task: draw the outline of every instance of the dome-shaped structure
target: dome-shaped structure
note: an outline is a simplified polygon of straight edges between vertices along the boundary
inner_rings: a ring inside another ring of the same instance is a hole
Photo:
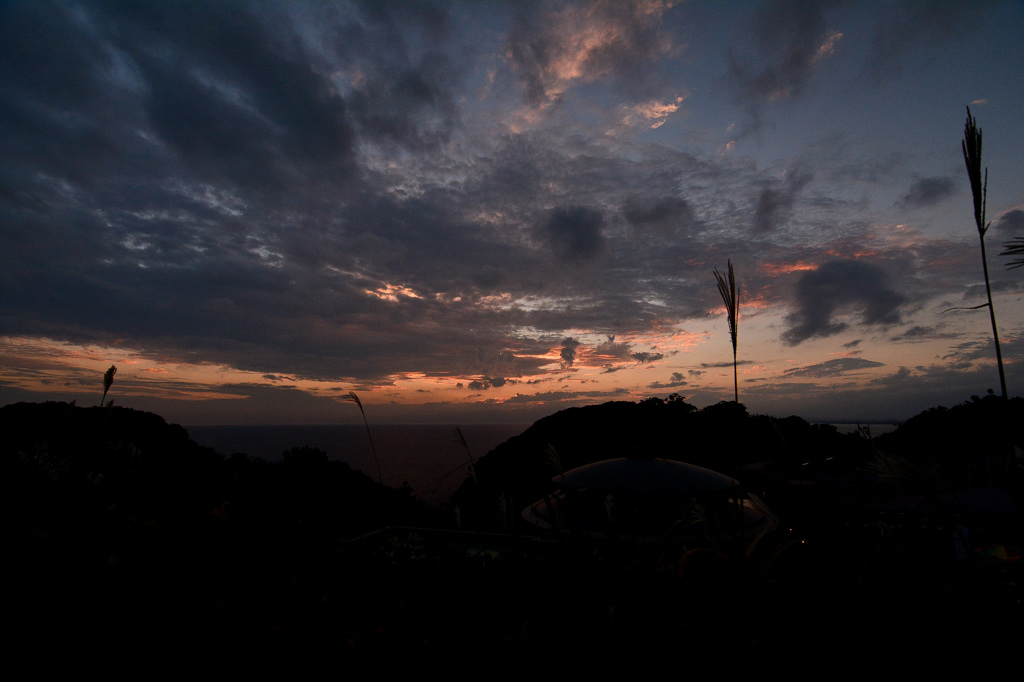
[[[642,458],[626,457],[595,462],[566,472],[565,476],[556,476],[553,480],[564,488],[585,489],[616,493],[637,493],[698,495],[726,491],[739,487],[739,482],[723,474],[695,465],[663,458]]]
[[[777,526],[777,519],[760,500],[744,493],[738,481],[726,475],[695,465],[663,458],[618,458],[591,463],[552,478],[558,490],[529,506],[523,512],[524,519],[537,527],[565,534],[647,541],[678,541],[688,545],[718,545],[740,539],[748,551],[760,536]]]

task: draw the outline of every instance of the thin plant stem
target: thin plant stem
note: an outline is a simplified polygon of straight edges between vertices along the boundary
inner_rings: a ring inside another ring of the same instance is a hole
[[[971,186],[975,221],[980,240],[987,299],[996,353],[1002,397],[1008,400],[1008,394],[993,302],[986,254],[985,235],[991,224],[986,221],[987,185],[987,168],[982,175],[982,133],[968,107],[962,149],[969,180]]]
[[[355,403],[359,408],[363,418],[370,445],[378,475],[378,480],[379,484],[383,485],[381,471],[378,458],[366,416],[365,411],[359,398],[355,392],[351,391],[345,396],[343,396],[343,400]]]
[[[474,483],[478,483],[475,467],[475,462],[472,456],[470,449],[463,433],[460,427],[456,427],[454,431],[455,439],[462,447],[466,453],[469,460],[469,471]]]
[[[737,354],[738,332],[739,291],[736,284],[733,266],[728,260],[728,274],[727,278],[715,268],[714,273],[720,294],[726,307],[730,334],[734,357],[734,390],[735,400],[738,404],[738,367]]]
[[[117,370],[116,366],[112,365],[103,375],[103,383],[104,389],[101,397],[100,406],[103,406],[106,396],[113,383],[115,373],[116,375]]]

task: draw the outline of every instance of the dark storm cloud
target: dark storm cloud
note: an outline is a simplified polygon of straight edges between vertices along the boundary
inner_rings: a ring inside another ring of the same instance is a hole
[[[810,338],[831,336],[840,333],[848,327],[847,323],[833,320],[833,316],[840,308],[852,307],[859,312],[864,324],[875,325],[897,324],[900,320],[899,308],[905,301],[905,297],[889,287],[887,273],[878,266],[863,261],[845,260],[825,263],[817,269],[801,276],[795,287],[796,310],[787,317],[789,328],[781,337],[788,345],[797,345]]]
[[[604,251],[605,241],[602,231],[604,220],[602,213],[594,209],[582,206],[571,206],[553,210],[539,231],[558,260],[568,263],[578,263],[592,260]]]
[[[897,206],[912,208],[920,208],[934,205],[955,195],[957,190],[957,185],[953,178],[947,177],[928,177],[915,179],[907,193],[898,200]]]
[[[760,191],[756,205],[752,225],[752,230],[755,235],[767,233],[784,226],[791,215],[799,192],[814,178],[811,174],[797,170],[789,173],[783,186],[767,187]]]
[[[870,368],[884,366],[884,363],[876,362],[861,358],[838,358],[797,368],[784,369],[783,374],[788,377],[806,377],[823,378],[839,376],[847,373]]]

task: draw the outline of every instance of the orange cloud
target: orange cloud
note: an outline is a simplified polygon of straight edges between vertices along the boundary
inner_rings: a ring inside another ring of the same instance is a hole
[[[365,289],[363,293],[385,300],[393,302],[399,302],[399,296],[409,298],[423,298],[410,288],[403,285],[386,284],[374,290]]]
[[[825,41],[818,49],[811,62],[816,62],[822,59],[832,56],[835,50],[836,43],[842,38],[844,34],[834,30]]]
[[[786,263],[778,264],[766,263],[761,266],[766,273],[772,276],[776,276],[784,274],[790,274],[794,272],[807,271],[812,271],[817,270],[819,266],[815,264],[800,262],[794,263]]]
[[[653,100],[632,106],[622,120],[621,124],[628,127],[636,124],[638,118],[648,122],[651,129],[656,129],[665,123],[669,115],[677,111],[685,99],[685,96],[677,96],[674,101],[663,103]]]

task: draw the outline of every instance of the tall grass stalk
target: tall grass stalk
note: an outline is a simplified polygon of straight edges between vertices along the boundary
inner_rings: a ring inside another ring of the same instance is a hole
[[[454,431],[455,439],[462,447],[466,453],[469,460],[469,472],[475,484],[478,483],[475,467],[475,462],[472,456],[470,448],[460,427],[456,427]]]
[[[103,375],[103,384],[104,388],[100,403],[100,407],[104,405],[105,398],[114,381],[114,375],[116,374],[117,370],[116,366],[112,365]]]
[[[985,235],[992,223],[986,222],[987,182],[987,168],[982,172],[982,133],[968,107],[962,149],[973,198],[974,216],[980,242],[987,298],[987,303],[977,307],[988,305],[999,373],[1002,397],[1007,400],[1008,396],[996,320],[992,298],[985,246]]]
[[[383,485],[381,471],[378,458],[363,406],[359,398],[355,392],[351,391],[345,396],[343,396],[343,400],[350,402],[354,402],[359,408],[362,415],[370,444],[373,456],[378,475],[378,480],[379,484]]]
[[[728,277],[722,275],[716,268],[714,272],[720,294],[726,307],[730,334],[734,357],[734,390],[735,400],[738,404],[738,375],[737,354],[738,332],[739,291],[736,284],[733,266],[728,260]]]

